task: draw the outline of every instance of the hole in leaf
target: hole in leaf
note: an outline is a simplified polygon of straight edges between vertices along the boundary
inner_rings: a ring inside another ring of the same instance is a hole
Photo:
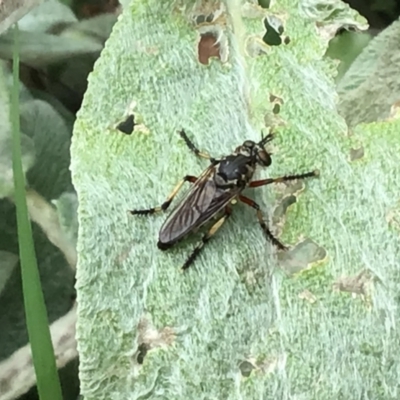
[[[143,364],[144,360],[145,357],[149,349],[148,345],[147,345],[144,343],[143,343],[139,345],[136,359],[137,359],[138,364]]]
[[[202,24],[206,22],[206,16],[202,15],[197,15],[195,18],[195,23],[198,24]]]
[[[279,97],[272,94],[270,94],[269,99],[273,106],[272,110],[273,114],[278,114],[280,111],[281,105],[283,105],[283,101],[282,98]]]
[[[271,5],[271,0],[258,0],[258,3],[262,8],[269,9]]]
[[[195,24],[200,25],[205,23],[209,23],[213,22],[214,18],[214,14],[212,13],[211,13],[207,15],[200,14],[202,15],[197,15],[194,20]]]
[[[273,107],[272,111],[274,114],[278,114],[280,111],[280,104],[276,103]]]
[[[338,28],[335,34],[335,36],[338,36],[346,32],[357,32],[361,31],[356,27],[358,26],[351,25],[345,24],[347,25],[343,25]]]
[[[131,114],[123,121],[119,123],[118,124],[116,127],[119,131],[128,135],[132,134],[135,124],[135,119],[133,114]]]
[[[274,16],[268,16],[263,21],[266,31],[265,35],[263,37],[263,41],[267,44],[271,46],[277,46],[282,44],[282,39],[281,37],[284,31],[284,28],[281,20]]]
[[[200,63],[204,65],[208,65],[210,57],[216,57],[221,60],[220,50],[220,46],[214,34],[210,32],[208,32],[201,35],[198,45],[198,58]]]
[[[253,364],[248,361],[244,361],[239,364],[239,368],[243,377],[249,377],[251,373],[255,367]]]

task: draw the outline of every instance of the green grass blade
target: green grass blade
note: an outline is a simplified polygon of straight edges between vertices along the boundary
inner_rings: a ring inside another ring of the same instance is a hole
[[[12,148],[13,156],[13,169],[19,245],[23,291],[27,328],[32,351],[32,355],[37,381],[38,392],[41,400],[62,400],[62,393],[55,361],[54,352],[51,340],[46,309],[38,271],[30,221],[28,215],[26,200],[25,182],[21,160],[21,140],[19,118],[19,62],[18,25],[14,25],[13,84],[11,108],[11,116],[13,144]]]

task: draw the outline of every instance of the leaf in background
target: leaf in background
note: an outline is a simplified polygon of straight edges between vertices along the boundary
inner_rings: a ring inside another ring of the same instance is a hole
[[[36,190],[49,201],[53,200],[59,196],[65,191],[72,190],[72,186],[69,168],[70,157],[69,153],[71,126],[68,126],[60,115],[46,102],[39,100],[32,100],[21,105],[21,128],[34,142],[37,155],[37,161],[34,167],[29,171],[28,180],[30,187]]]
[[[14,25],[13,30],[14,45],[13,56],[13,89],[11,93],[10,116],[12,144],[12,165],[14,178],[16,214],[19,249],[24,306],[26,323],[34,368],[37,381],[37,388],[40,400],[62,400],[62,392],[56,365],[55,355],[50,333],[47,313],[34,244],[31,223],[28,212],[25,174],[23,170],[22,159],[19,102],[20,93],[19,86],[19,36],[18,25]]]
[[[400,48],[398,39],[400,32],[400,20],[397,20],[378,35],[366,46],[362,52],[356,59],[338,84],[338,93],[340,97],[338,109],[351,127],[363,122],[371,122],[388,118],[390,114],[392,106],[400,100],[400,80],[398,72]]]
[[[23,26],[27,35],[39,35],[38,41],[34,43],[28,42],[22,52],[25,56],[22,79],[36,95],[48,101],[53,105],[65,116],[65,111],[57,105],[57,100],[62,103],[70,112],[75,113],[80,107],[83,95],[87,87],[87,76],[92,71],[94,63],[98,57],[105,41],[108,37],[117,18],[115,14],[103,14],[86,20],[78,21],[69,8],[56,1],[49,1],[36,8],[24,18]],[[48,49],[52,42],[56,47],[55,54]],[[2,41],[0,37],[0,54],[2,50]],[[5,46],[4,50],[6,54],[9,48]],[[64,12],[67,7],[68,13]],[[44,47],[39,44],[44,43]]]
[[[14,186],[12,166],[11,127],[9,117],[9,92],[7,86],[7,82],[3,67],[1,64],[0,71],[0,199],[7,197],[12,196],[14,192]],[[21,140],[22,162],[23,170],[25,174],[31,168],[35,161],[35,151],[33,142],[30,138],[23,134],[21,134]]]
[[[336,82],[340,82],[345,73],[372,38],[369,33],[349,31],[346,30],[339,35],[335,37],[329,42],[329,46],[327,50],[326,55],[331,58],[340,60],[341,62],[338,68],[338,73],[336,77]]]
[[[18,22],[21,31],[34,32],[41,32],[43,33],[48,32],[58,26],[67,26],[78,21],[74,14],[68,6],[57,0],[47,0],[32,10]]]
[[[38,32],[21,31],[21,62],[33,67],[41,67],[67,60],[71,57],[84,54],[89,54],[98,52],[102,49],[102,45],[98,41],[91,38],[85,37],[83,35],[73,38]],[[11,59],[12,49],[13,44],[12,39],[12,34],[8,32],[0,36],[0,57],[4,59]]]
[[[51,206],[50,201],[59,197],[65,192],[73,191],[69,169],[70,158],[69,152],[72,123],[66,123],[63,119],[50,105],[43,101],[29,99],[20,104],[21,130],[26,133],[26,137],[34,144],[36,155],[36,161],[27,174],[27,182],[32,191],[36,191],[47,200],[49,208]],[[71,297],[74,293],[74,272],[68,265],[63,254],[48,239],[41,229],[33,222],[32,227],[37,259],[50,323],[59,318],[69,310],[72,304]],[[25,326],[24,311],[22,300],[20,269],[15,269],[9,279],[2,293],[0,304],[0,344],[0,360],[7,357],[20,347],[26,344],[28,339]],[[0,250],[18,254],[18,241],[15,223],[15,206],[8,200],[0,200]],[[36,215],[37,220],[46,221],[48,214],[44,208],[44,216]],[[1,113],[4,107],[0,107]]]
[[[0,296],[11,274],[17,265],[19,260],[18,256],[12,253],[5,251],[0,250]]]
[[[11,154],[10,155],[11,147],[11,141],[9,137],[8,139],[0,139],[0,198],[3,198],[12,196],[14,192],[12,165]],[[35,159],[35,151],[33,142],[30,138],[23,134],[21,134],[21,141],[22,161],[25,174],[34,165]]]
[[[360,15],[346,3],[340,0],[303,0],[298,4],[302,15],[308,19],[317,23],[319,27],[329,25],[346,26],[344,25],[356,26],[358,29],[363,30],[368,26],[365,18]]]
[[[2,0],[0,7],[0,35],[8,29],[24,15],[30,11],[33,8],[39,4],[43,0],[25,0],[21,1],[9,0]]]
[[[56,200],[51,201],[56,207],[58,214],[60,224],[63,231],[69,239],[74,246],[76,246],[77,239],[78,235],[78,222],[77,215],[78,205],[78,201],[77,197],[75,193],[64,193]]]
[[[88,36],[91,36],[101,41],[105,42],[108,38],[117,19],[117,15],[109,13],[107,13],[88,19],[82,20],[76,23],[71,25],[65,29],[64,34],[66,35],[70,32],[81,32]]]

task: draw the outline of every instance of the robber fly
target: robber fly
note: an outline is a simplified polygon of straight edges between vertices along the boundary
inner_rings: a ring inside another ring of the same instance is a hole
[[[184,264],[182,269],[187,269],[193,262],[209,239],[213,236],[231,214],[231,205],[239,200],[256,210],[259,223],[267,239],[282,250],[287,249],[271,232],[264,220],[263,215],[258,204],[241,193],[247,187],[253,188],[279,182],[318,176],[320,172],[316,170],[308,173],[251,181],[257,166],[268,167],[271,163],[271,156],[264,146],[273,139],[273,133],[269,134],[257,143],[251,140],[244,141],[242,145],[236,148],[232,154],[218,159],[213,158],[209,154],[199,151],[183,130],[179,133],[189,148],[195,155],[210,160],[210,166],[198,177],[187,175],[178,183],[165,202],[161,206],[142,210],[131,210],[130,213],[134,215],[146,215],[167,210],[184,183],[189,181],[193,185],[164,222],[159,233],[158,249],[165,250],[169,249],[186,236],[201,227],[213,218],[218,216],[217,220],[204,235],[201,241],[195,248]]]

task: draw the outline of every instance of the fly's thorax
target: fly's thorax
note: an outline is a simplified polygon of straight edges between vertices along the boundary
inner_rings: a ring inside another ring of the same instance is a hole
[[[224,158],[218,165],[215,172],[214,180],[217,186],[217,187],[221,187],[234,186],[242,187],[246,186],[253,176],[255,171],[255,164],[254,160],[250,157],[246,156],[242,154],[233,154]]]

